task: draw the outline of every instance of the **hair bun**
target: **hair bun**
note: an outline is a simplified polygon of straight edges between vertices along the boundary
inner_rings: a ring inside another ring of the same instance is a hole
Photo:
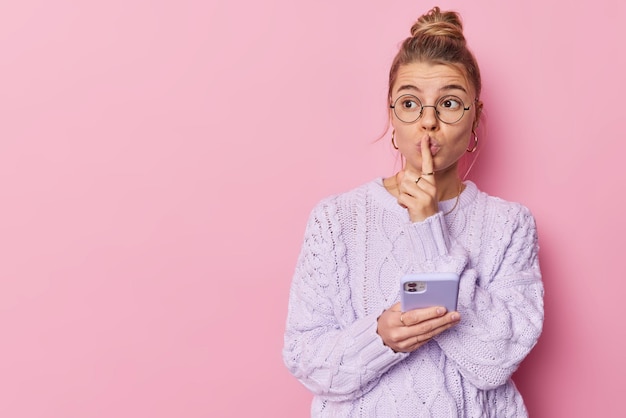
[[[441,12],[440,7],[435,7],[420,17],[413,25],[411,29],[411,36],[404,39],[392,63],[389,73],[389,99],[393,98],[393,89],[397,80],[399,68],[402,66],[417,62],[421,63],[458,65],[473,88],[475,98],[480,97],[482,85],[479,68],[474,56],[468,47],[463,32],[463,25],[459,14],[453,11]]]
[[[435,7],[419,18],[411,28],[411,33],[414,38],[422,37],[443,36],[460,41],[465,42],[465,38],[463,34],[463,28],[460,16],[455,12],[449,11],[441,12],[439,7]]]

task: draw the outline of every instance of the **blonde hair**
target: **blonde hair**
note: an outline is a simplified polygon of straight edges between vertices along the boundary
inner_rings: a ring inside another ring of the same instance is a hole
[[[389,98],[391,98],[393,86],[396,80],[398,71],[401,66],[415,62],[427,62],[457,66],[464,72],[476,93],[476,99],[480,96],[482,86],[479,68],[473,54],[468,48],[463,32],[462,22],[458,13],[451,11],[441,12],[439,7],[435,7],[415,21],[411,29],[411,37],[406,38],[402,43],[399,51],[393,60],[389,75]]]

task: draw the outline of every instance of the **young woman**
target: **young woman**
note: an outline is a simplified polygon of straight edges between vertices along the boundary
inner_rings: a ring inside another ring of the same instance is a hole
[[[462,181],[459,161],[480,146],[476,131],[482,110],[480,72],[474,57],[467,47],[459,15],[453,12],[442,12],[436,7],[418,19],[392,63],[389,80],[389,109],[392,128],[391,142],[403,157],[403,169],[389,178],[377,179],[346,193],[322,200],[311,213],[292,283],[283,355],[286,366],[314,395],[312,416],[345,417],[525,417],[528,412],[510,376],[536,343],[543,326],[543,289],[537,255],[538,247],[534,218],[526,207],[484,194],[472,181]],[[451,272],[460,275],[457,311],[448,312],[442,305],[402,312],[400,304],[400,280],[406,273]]]

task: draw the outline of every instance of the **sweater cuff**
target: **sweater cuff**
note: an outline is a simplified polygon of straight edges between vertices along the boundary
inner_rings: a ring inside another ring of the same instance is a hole
[[[450,244],[450,240],[447,227],[442,212],[438,213],[427,218],[423,221],[410,224],[408,230],[417,264],[419,265],[432,260],[438,257],[448,255]]]
[[[354,347],[359,349],[359,362],[364,369],[372,371],[377,374],[381,374],[385,372],[392,366],[404,359],[409,354],[405,353],[397,353],[385,345],[381,337],[377,332],[377,315],[370,315],[361,319],[354,323]]]

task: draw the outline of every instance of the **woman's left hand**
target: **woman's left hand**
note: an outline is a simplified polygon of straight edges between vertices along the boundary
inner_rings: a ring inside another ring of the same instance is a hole
[[[404,352],[408,353],[416,350],[425,344],[431,339],[460,322],[460,314],[457,312],[447,312],[444,307],[431,307],[402,312],[400,303],[399,302],[394,305],[382,313],[377,322],[377,332],[382,339],[384,344],[396,352]]]

